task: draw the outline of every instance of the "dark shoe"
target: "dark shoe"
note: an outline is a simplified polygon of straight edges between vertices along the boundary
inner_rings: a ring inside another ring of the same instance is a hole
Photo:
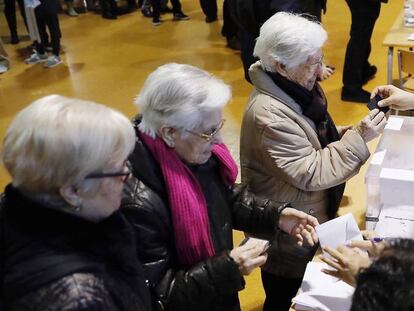
[[[141,10],[142,15],[148,18],[151,18],[152,17],[152,13],[150,8],[148,7],[146,7],[142,9]]]
[[[376,73],[377,73],[377,67],[374,65],[370,65],[366,71],[364,72],[363,81],[363,85],[364,85],[369,81],[374,78]]]
[[[162,22],[159,18],[153,18],[152,23],[153,26],[160,26]]]
[[[12,35],[10,41],[11,44],[18,44],[20,42],[19,39],[18,35],[16,34],[17,35]]]
[[[102,16],[103,18],[113,20],[117,19],[117,16],[111,13],[103,13]]]
[[[169,6],[165,6],[160,8],[160,13],[163,14],[169,13],[173,13],[173,12],[172,8],[168,7]]]
[[[341,99],[344,101],[367,103],[370,101],[370,93],[366,91],[361,88],[345,87],[343,87],[342,90],[341,95]]]
[[[173,16],[173,21],[177,21],[188,20],[190,19],[189,16],[186,15],[182,12],[178,12],[180,13],[174,13]]]
[[[214,22],[218,20],[217,16],[213,16],[209,17],[211,16],[206,16],[205,21],[206,23],[210,23]]]
[[[238,38],[236,37],[238,36],[234,36],[230,38],[227,38],[227,47],[234,50],[238,50],[239,52],[240,48],[240,42]]]

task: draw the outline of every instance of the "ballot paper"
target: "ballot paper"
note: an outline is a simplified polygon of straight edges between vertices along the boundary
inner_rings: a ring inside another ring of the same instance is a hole
[[[318,226],[314,227],[318,236],[320,244],[323,247],[330,246],[328,247],[336,248],[341,245],[344,245],[347,241],[356,240],[363,240],[362,235],[354,218],[352,214],[348,212],[348,214],[335,218]]]
[[[400,118],[395,118],[397,117],[390,116],[387,121],[387,123],[384,129],[392,130],[396,130],[397,131],[401,130],[402,124],[403,126],[404,119]]]
[[[309,262],[307,265],[303,280],[298,295],[291,300],[295,305],[295,310],[333,311],[349,311],[351,305],[354,288],[341,280],[326,274],[322,272],[322,269],[329,269],[328,264],[317,262]]]

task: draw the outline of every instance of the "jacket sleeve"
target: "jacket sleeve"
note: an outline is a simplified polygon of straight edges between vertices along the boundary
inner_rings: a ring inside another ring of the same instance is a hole
[[[257,197],[247,189],[244,185],[237,184],[231,188],[231,201],[233,224],[234,229],[257,234],[269,234],[274,235],[277,231],[280,214],[283,209],[289,206],[289,203],[280,205],[269,199],[261,199]]]
[[[203,304],[209,305],[216,299],[218,295],[222,295],[234,293],[244,288],[244,282],[237,265],[229,256],[227,252],[214,256],[187,269],[183,269],[177,262],[174,246],[174,236],[169,211],[161,197],[147,187],[141,182],[133,178],[128,183],[125,190],[127,197],[123,202],[123,208],[127,209],[126,214],[134,226],[137,237],[137,251],[151,285],[157,297],[168,310],[177,310],[194,309]]]
[[[352,130],[348,130],[340,140],[329,144],[324,148],[318,150],[314,148],[303,130],[295,123],[284,120],[279,120],[264,127],[261,137],[261,147],[264,154],[265,161],[269,162],[269,172],[284,178],[287,182],[304,191],[317,191],[333,187],[346,181],[353,176],[357,174],[360,168],[366,161],[369,157],[370,153],[365,143],[360,135],[356,132]]]

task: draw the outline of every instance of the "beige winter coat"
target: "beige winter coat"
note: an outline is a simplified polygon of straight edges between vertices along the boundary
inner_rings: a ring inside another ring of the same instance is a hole
[[[282,91],[262,69],[259,62],[251,66],[249,73],[255,88],[251,95],[244,114],[241,133],[240,156],[242,182],[248,184],[251,191],[260,197],[269,198],[281,203],[290,202],[296,208],[317,217],[320,223],[325,222],[328,218],[326,213],[327,207],[327,189],[343,183],[358,173],[359,169],[369,157],[369,152],[365,143],[360,135],[352,130],[348,130],[339,141],[330,144],[322,149],[317,136],[316,127],[312,120],[303,115],[300,105]],[[307,261],[313,257],[313,250],[297,247],[290,241],[279,244],[278,249],[274,247],[264,269],[277,275],[288,277],[302,277]]]

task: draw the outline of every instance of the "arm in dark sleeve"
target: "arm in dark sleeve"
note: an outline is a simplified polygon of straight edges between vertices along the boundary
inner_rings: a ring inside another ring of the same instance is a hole
[[[126,186],[127,195],[123,201],[122,208],[134,227],[137,237],[137,251],[154,291],[162,303],[170,310],[178,310],[193,309],[202,304],[207,305],[212,304],[218,295],[234,293],[244,288],[244,282],[237,265],[226,252],[212,257],[189,268],[185,269],[178,264],[176,257],[174,245],[174,235],[169,210],[164,201],[154,192],[136,179],[132,179]]]
[[[271,200],[257,198],[254,194],[247,190],[247,187],[239,184],[237,184],[231,189],[230,198],[230,202],[232,210],[233,220],[233,227],[234,229],[257,234],[269,234],[273,235],[277,232],[280,214],[283,209],[289,206],[289,204],[280,205]]]

